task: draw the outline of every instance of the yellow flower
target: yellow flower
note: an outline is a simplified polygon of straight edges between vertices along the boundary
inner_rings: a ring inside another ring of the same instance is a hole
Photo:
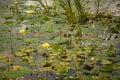
[[[20,32],[19,33],[23,35],[25,35],[25,31],[26,30],[22,29],[18,31]]]
[[[13,66],[13,71],[14,71],[20,68],[22,66]]]
[[[11,78],[7,79],[10,80],[14,80]]]
[[[95,60],[95,58],[93,57],[91,57],[91,60]]]
[[[17,5],[19,3],[16,1],[13,3]]]
[[[36,5],[34,4],[29,5],[33,7]]]
[[[30,10],[26,11],[26,13],[31,14],[33,13],[33,10]]]
[[[49,46],[51,46],[47,43],[45,43],[41,45],[46,49],[48,49]]]

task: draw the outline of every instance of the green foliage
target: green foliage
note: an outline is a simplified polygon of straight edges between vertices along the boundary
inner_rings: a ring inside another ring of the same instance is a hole
[[[112,65],[103,65],[101,70],[104,71],[111,71],[112,69]]]
[[[41,8],[44,11],[45,14],[49,14],[48,6],[45,5],[41,0],[38,0],[41,5],[41,7],[43,7]],[[43,8],[43,9],[42,8]]]
[[[78,22],[83,22],[87,20],[89,15],[86,11],[85,13],[85,8],[84,7],[86,6],[83,6],[82,1],[78,0],[74,0],[75,6],[77,10],[79,18],[78,17]]]
[[[9,72],[6,72],[3,74],[4,78],[16,78],[21,77],[25,74],[32,72],[32,70],[27,67],[22,67],[18,70]]]
[[[38,76],[40,80],[45,80],[47,79],[42,76]]]
[[[11,21],[7,21],[5,22],[4,23],[4,24],[9,25],[13,24],[13,22]]]
[[[108,60],[104,60],[100,63],[103,64],[112,64],[112,62]]]
[[[112,43],[108,49],[107,53],[109,53],[113,51],[114,49],[114,45],[113,47]]]
[[[120,69],[120,65],[119,67],[120,63],[115,63],[117,64],[113,64],[113,69]]]
[[[32,38],[29,38],[25,39],[25,42],[32,43],[37,43],[41,40],[33,38]]]
[[[26,49],[22,49],[20,50],[15,52],[15,56],[18,57],[19,57],[19,61],[22,61],[26,63],[32,63],[34,59],[33,54],[35,54],[35,49],[34,48],[30,46],[31,47],[24,48]]]
[[[74,24],[76,23],[76,20],[75,15],[72,9],[72,7],[71,0],[58,0],[58,1],[60,5],[65,11],[69,20]]]

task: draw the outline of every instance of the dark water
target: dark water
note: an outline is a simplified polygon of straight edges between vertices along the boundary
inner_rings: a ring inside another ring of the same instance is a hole
[[[0,11],[4,9],[2,8],[6,8],[8,5],[9,3],[10,5],[11,0],[0,0]]]
[[[118,56],[119,55],[120,57],[120,43],[116,44],[115,46],[117,50],[116,52]]]
[[[44,71],[46,72],[42,72],[31,74],[33,73],[27,74],[24,76],[24,80],[40,80],[39,76],[40,76],[46,79],[47,80],[56,80],[54,79],[58,76],[49,71]]]

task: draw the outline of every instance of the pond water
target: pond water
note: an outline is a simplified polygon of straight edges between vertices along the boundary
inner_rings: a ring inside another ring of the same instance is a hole
[[[26,46],[23,45],[23,40],[21,39],[21,35],[19,35],[19,30],[24,29],[28,30],[27,31],[27,34],[23,37],[25,37],[25,41],[28,42],[28,45],[32,46],[36,47],[36,45],[41,44],[46,41],[50,40],[50,43],[54,45],[54,44],[59,42],[62,41],[64,42],[65,41],[64,37],[62,40],[59,36],[60,34],[64,33],[68,30],[70,30],[66,27],[71,26],[68,24],[64,24],[58,22],[62,20],[58,20],[58,18],[53,19],[53,21],[51,17],[50,16],[51,21],[43,21],[40,26],[36,25],[32,25],[32,22],[28,22],[30,23],[30,25],[20,24],[14,24],[12,27],[12,31],[10,31],[11,27],[12,26],[1,26],[0,24],[0,45],[1,43],[0,50],[0,54],[7,54],[11,53],[11,45],[14,46],[12,48],[12,49],[16,50],[16,51]],[[40,75],[44,77],[48,80],[55,80],[55,79],[58,75],[55,74],[50,71],[43,71],[45,72],[31,73],[24,75],[24,79],[23,78],[17,79],[19,80],[41,80],[38,78],[38,74],[40,77]],[[111,11],[113,12],[115,16],[120,16],[120,5],[119,7],[120,1],[118,0],[116,0],[116,2],[110,6],[109,11]],[[0,4],[4,4],[2,5],[0,5],[0,7],[5,7],[3,6],[9,4],[9,0],[0,0]],[[120,43],[118,43],[114,46],[118,49],[116,54],[118,55],[117,59],[120,55]],[[69,69],[67,73],[73,76],[76,76],[75,71],[71,69]],[[88,62],[89,64],[89,60],[86,60],[85,63],[83,64],[81,63],[85,69],[87,69],[85,68],[91,69],[91,63],[90,66],[84,64],[86,63]],[[119,75],[120,73],[115,69],[110,72],[111,75]],[[98,66],[96,67],[100,67],[104,68],[105,65],[101,65],[101,61],[97,61],[97,63],[94,63]],[[114,56],[114,54],[111,54],[110,56],[109,54],[111,62],[113,60],[115,60],[112,58],[116,58],[116,55]],[[82,74],[85,75],[92,75],[92,76],[94,75],[88,72],[90,71],[86,71]],[[98,43],[100,44],[107,45],[108,48],[109,43],[113,43],[112,42],[106,43],[105,41],[105,44],[101,42]],[[0,18],[0,22],[1,24],[5,22],[5,19],[1,18],[3,19]],[[39,56],[34,59],[37,60],[35,61],[43,59],[38,55],[36,56]],[[118,59],[113,62],[118,63],[117,67],[119,65],[120,59]],[[32,3],[33,2],[25,2],[25,5],[28,5]],[[10,43],[11,37],[10,38],[12,32],[12,39],[13,43],[12,44]],[[91,5],[93,12],[95,11],[95,7]],[[47,19],[49,18],[44,15],[43,15],[44,17],[42,18]],[[83,54],[83,55],[79,57],[87,57],[88,55],[87,56]],[[87,35],[93,37],[92,33]],[[2,14],[4,14],[3,10],[1,9]],[[62,26],[64,26],[64,28],[59,28]],[[96,42],[92,42],[91,45]],[[89,25],[91,24],[87,24],[87,27]],[[63,29],[63,32],[60,32],[60,30],[62,31]],[[37,52],[40,54],[43,54],[39,52]],[[84,25],[81,26],[86,26],[86,24]],[[90,27],[91,31],[93,30]],[[98,56],[96,55],[91,55],[94,56]],[[105,6],[107,3],[103,5]],[[40,34],[39,36],[39,32],[40,30]],[[97,55],[101,56],[100,54]],[[44,25],[43,22],[45,22]],[[52,39],[56,38],[55,39],[55,40]],[[84,42],[87,43],[87,42],[88,41]],[[110,49],[112,49],[111,46]],[[31,19],[33,18],[28,18]],[[37,20],[32,20],[35,21]],[[84,28],[83,31],[85,30]],[[88,57],[89,58],[92,56]],[[31,68],[34,69],[36,68]],[[100,52],[99,50],[98,52]],[[94,59],[93,57],[92,59]],[[104,69],[103,70],[104,73]],[[89,34],[89,31],[88,32]],[[89,41],[88,42],[89,44]]]

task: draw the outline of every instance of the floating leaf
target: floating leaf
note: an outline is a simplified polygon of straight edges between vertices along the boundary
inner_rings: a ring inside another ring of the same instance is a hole
[[[112,62],[108,60],[104,60],[100,63],[103,64],[112,64]]]
[[[45,30],[47,32],[53,32],[53,27],[50,27]]]
[[[102,75],[99,76],[99,79],[102,80],[108,80],[106,76],[105,75],[101,73]]]
[[[0,59],[6,58],[8,56],[5,54],[0,54]]]
[[[20,37],[15,38],[18,40],[22,40],[22,38]]]
[[[28,38],[24,40],[27,42],[34,43],[36,43],[40,41],[40,40],[36,38]]]
[[[41,79],[39,80],[46,80],[46,78],[40,75],[41,76],[37,76]]]
[[[4,23],[4,24],[9,25],[13,24],[13,22],[11,21],[7,21],[5,22]]]
[[[120,56],[115,56],[117,57],[110,57],[107,59],[112,60],[110,61],[117,63],[115,62],[120,62]]]
[[[32,72],[32,70],[26,67],[21,67],[20,69],[15,71],[7,72],[4,73],[4,77],[9,78],[17,78],[23,76],[25,74]]]
[[[53,45],[53,50],[58,51],[60,49],[60,45],[55,45],[54,47]]]
[[[108,53],[112,52],[114,50],[114,46],[111,44],[108,49],[107,52]]]
[[[67,68],[64,67],[62,68],[61,68],[59,72],[60,74],[67,73],[68,72],[68,68],[66,67]]]
[[[60,37],[55,37],[53,40],[49,41],[51,44],[56,44],[63,43],[67,41],[67,38],[59,36]]]
[[[120,63],[116,63],[114,64],[113,65],[113,69],[120,69]]]
[[[92,76],[83,76],[83,80],[93,80]]]
[[[113,80],[120,80],[120,76],[118,75],[113,75],[115,76],[111,76],[110,79]]]
[[[101,69],[103,71],[111,71],[113,67],[110,63],[109,65],[103,65]]]

